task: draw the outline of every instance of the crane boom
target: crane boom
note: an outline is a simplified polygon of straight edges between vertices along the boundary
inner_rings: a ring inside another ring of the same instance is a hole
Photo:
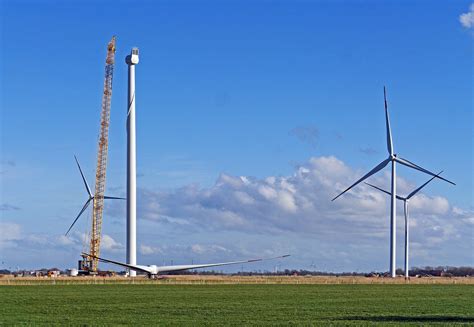
[[[108,148],[108,139],[112,90],[112,84],[114,67],[115,47],[115,35],[108,44],[105,71],[104,90],[102,100],[101,118],[97,160],[95,182],[95,189],[93,205],[92,224],[90,239],[90,256],[84,260],[88,263],[90,271],[96,272],[98,267],[98,257],[100,253],[101,232],[103,212],[107,162]]]

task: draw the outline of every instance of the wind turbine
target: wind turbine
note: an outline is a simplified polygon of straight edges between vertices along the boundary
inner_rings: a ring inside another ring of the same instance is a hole
[[[456,184],[429,171],[410,161],[397,156],[395,153],[393,145],[386,95],[386,90],[384,86],[384,102],[386,126],[386,137],[388,154],[388,158],[384,160],[362,177],[334,198],[331,200],[333,201],[369,177],[381,170],[390,163],[392,163],[391,178],[391,205],[390,236],[390,271],[392,277],[396,277],[396,163],[399,163],[410,168],[417,170],[455,185]]]
[[[441,171],[435,176],[413,191],[407,196],[403,197],[396,195],[396,199],[404,201],[405,230],[405,278],[408,279],[409,277],[409,223],[408,204],[410,199],[428,184],[434,179],[440,175],[444,171]],[[391,193],[376,186],[366,182],[364,183],[386,194],[391,195]]]
[[[91,202],[93,202],[95,198],[95,195],[93,195],[85,177],[76,156],[74,156],[77,165],[79,170],[85,187],[89,197],[88,199],[75,219],[65,234],[67,236],[70,231],[84,211],[87,209]],[[104,196],[104,199],[116,199],[125,200],[125,198],[117,197]]]

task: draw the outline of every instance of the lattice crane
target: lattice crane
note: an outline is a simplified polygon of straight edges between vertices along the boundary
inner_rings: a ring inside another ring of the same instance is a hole
[[[83,255],[83,260],[79,262],[79,269],[93,273],[97,272],[98,262],[97,258],[100,254],[101,232],[104,203],[104,199],[123,199],[121,198],[111,197],[105,196],[106,169],[107,165],[108,145],[108,135],[109,129],[113,74],[114,68],[115,46],[115,35],[108,44],[105,71],[105,75],[101,114],[100,131],[98,143],[98,152],[96,165],[95,186],[95,191],[93,195],[76,158],[76,162],[80,171],[82,178],[89,196],[89,198],[74,221],[66,234],[67,235],[78,219],[92,201],[93,205],[92,218],[92,226],[90,234],[90,242],[89,255]]]
[[[107,45],[107,53],[105,71],[104,88],[102,100],[102,104],[100,130],[96,168],[95,187],[93,207],[93,211],[92,226],[90,244],[90,253],[93,258],[87,258],[87,261],[92,263],[91,268],[92,271],[97,271],[98,261],[95,257],[99,257],[100,248],[102,219],[103,215],[104,197],[106,177],[106,173],[108,150],[108,134],[109,130],[110,114],[112,91],[112,84],[114,67],[115,47],[115,35]]]

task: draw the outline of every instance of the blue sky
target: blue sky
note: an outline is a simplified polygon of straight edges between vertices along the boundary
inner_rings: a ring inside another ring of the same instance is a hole
[[[139,259],[146,263],[168,261],[180,262],[225,259],[291,252],[294,256],[284,263],[288,266],[307,268],[313,261],[320,270],[388,269],[388,205],[385,198],[372,194],[371,202],[344,200],[333,206],[325,200],[386,157],[385,146],[382,86],[387,85],[396,152],[435,172],[444,168],[446,176],[458,184],[455,188],[442,182],[432,183],[416,206],[413,265],[472,265],[473,214],[472,15],[461,21],[459,16],[470,11],[470,1],[435,2],[363,1],[224,1],[99,2],[1,1],[1,5],[1,185],[2,261],[9,266],[73,266],[82,243],[79,234],[89,229],[85,218],[69,240],[61,237],[86,198],[72,155],[77,154],[89,180],[93,183],[106,45],[112,35],[117,35],[117,46],[109,144],[108,194],[124,195],[125,169],[126,56],[134,45],[140,47],[140,63],[137,67],[137,104],[139,195]],[[104,233],[108,238],[104,253],[118,259],[124,258],[124,205],[117,203],[108,205],[104,218]],[[427,177],[401,168],[402,191],[423,182]],[[278,196],[265,198],[265,192],[271,183]],[[301,168],[314,173],[308,182],[301,174]],[[353,196],[365,197],[369,191],[360,187]],[[291,194],[296,209],[285,206]],[[378,175],[382,185],[387,179],[383,173]]]

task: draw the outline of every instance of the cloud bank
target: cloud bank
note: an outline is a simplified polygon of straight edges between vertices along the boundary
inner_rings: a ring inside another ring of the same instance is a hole
[[[311,262],[317,262],[319,268],[328,270],[385,269],[388,263],[389,221],[389,196],[362,184],[334,202],[330,200],[367,170],[354,170],[336,157],[312,157],[306,162],[296,167],[292,174],[285,176],[270,176],[262,178],[221,174],[210,188],[192,184],[180,188],[163,191],[140,189],[138,194],[139,242],[138,246],[142,261],[147,263],[178,262],[230,260],[291,253],[292,257],[286,261],[293,267],[305,267]],[[453,206],[442,196],[420,193],[410,201],[412,258],[412,263],[469,265],[473,263],[472,245],[474,225],[473,211]],[[4,222],[0,247],[16,250],[23,245],[24,253],[44,249],[51,253],[56,250],[69,251],[63,257],[70,262],[82,249],[84,235],[75,231],[71,236],[23,234],[19,225]],[[105,255],[124,259],[124,235],[123,223],[116,225],[112,222],[104,228],[102,247]],[[421,175],[417,184],[402,178],[398,178],[398,193],[404,196],[430,177]],[[123,222],[125,215],[123,203],[113,202],[106,210],[106,220],[115,215],[117,221]],[[384,188],[389,189],[389,170],[371,177],[370,182]],[[403,241],[403,216],[402,203],[398,203],[398,251],[402,251]],[[121,230],[110,231],[115,226]],[[429,186],[423,191],[431,192]]]
[[[469,8],[469,11],[466,13],[464,13],[459,16],[459,20],[462,26],[468,29],[472,29],[474,26],[474,3],[472,3]]]
[[[270,176],[262,179],[246,176],[221,175],[212,187],[202,188],[196,185],[189,185],[172,191],[160,192],[144,189],[139,191],[139,218],[183,228],[213,231],[239,231],[247,233],[266,234],[289,232],[324,236],[335,232],[342,233],[359,234],[363,236],[382,236],[387,227],[388,196],[362,184],[333,203],[331,199],[360,176],[362,172],[354,171],[336,157],[313,157],[306,163],[298,167],[291,176]],[[431,228],[435,219],[429,220],[422,217],[434,217],[438,219],[446,219],[446,227],[455,223],[447,218],[457,215],[450,206],[448,200],[442,197],[420,194],[411,201],[411,210],[414,221],[424,225],[420,228]],[[407,194],[416,186],[399,177],[398,187],[400,194]],[[388,188],[388,174],[381,174],[373,178],[371,182]]]

